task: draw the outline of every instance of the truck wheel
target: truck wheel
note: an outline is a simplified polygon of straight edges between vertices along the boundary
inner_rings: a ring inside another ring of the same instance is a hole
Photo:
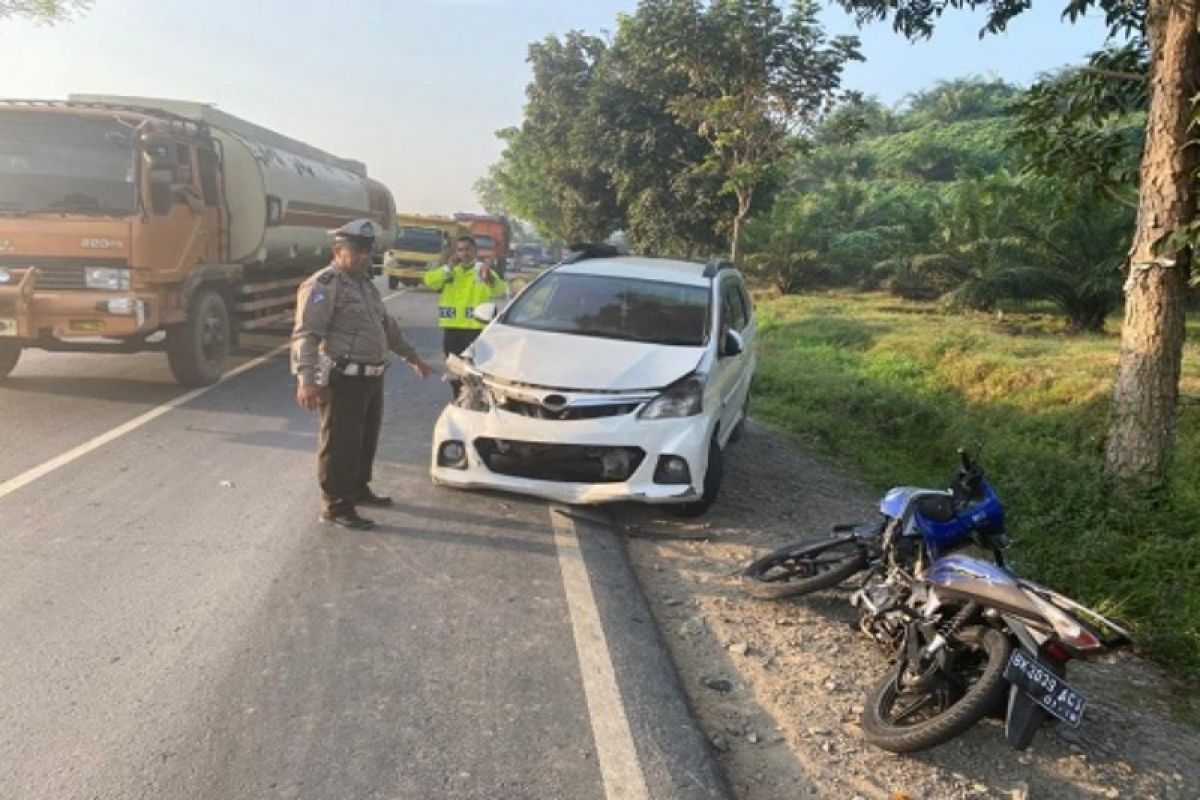
[[[395,290],[399,287],[400,283],[400,279],[395,276],[388,276],[387,281],[388,288],[391,290]]]
[[[188,319],[183,323],[167,329],[167,351],[170,368],[177,381],[183,385],[200,386],[215,383],[222,375],[229,357],[232,335],[229,309],[223,297],[213,289],[205,289],[198,292],[191,304]]]
[[[22,351],[22,345],[9,342],[0,342],[0,380],[6,378],[13,370],[19,361]]]

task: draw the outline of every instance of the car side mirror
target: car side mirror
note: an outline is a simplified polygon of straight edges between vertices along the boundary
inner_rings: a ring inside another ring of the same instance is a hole
[[[735,357],[743,353],[745,349],[744,341],[741,335],[736,331],[731,329],[726,331],[723,337],[721,351],[722,357]]]
[[[487,302],[475,307],[473,315],[475,320],[486,324],[494,320],[498,314],[498,308],[495,303]]]

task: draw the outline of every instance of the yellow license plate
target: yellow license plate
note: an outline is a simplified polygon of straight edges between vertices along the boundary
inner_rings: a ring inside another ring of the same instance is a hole
[[[83,320],[71,320],[69,323],[69,330],[79,332],[97,332],[103,330],[103,323],[99,321]]]
[[[17,324],[15,319],[7,318],[0,318],[0,336],[5,336],[14,337],[18,335]]]

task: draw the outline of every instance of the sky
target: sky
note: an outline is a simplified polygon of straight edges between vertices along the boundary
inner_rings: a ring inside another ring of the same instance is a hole
[[[61,99],[74,92],[164,97],[214,103],[223,110],[347,158],[365,161],[370,174],[389,186],[401,211],[431,213],[479,210],[472,185],[500,155],[495,130],[520,123],[529,71],[524,59],[529,42],[576,28],[600,35],[615,29],[617,15],[634,11],[638,0],[345,0],[335,3],[306,0],[204,0],[184,3],[155,0],[94,0],[91,10],[71,21],[48,27],[17,20],[0,20],[0,97]],[[1026,85],[1039,73],[1073,63],[1102,45],[1106,31],[1098,17],[1070,25],[1058,19],[1065,0],[1040,0],[1002,35],[979,41],[980,16],[962,12],[948,13],[932,40],[911,45],[886,24],[873,24],[860,31],[840,7],[827,7],[822,15],[829,33],[859,33],[867,61],[848,68],[843,83],[892,105],[940,80],[970,75],[995,76]]]

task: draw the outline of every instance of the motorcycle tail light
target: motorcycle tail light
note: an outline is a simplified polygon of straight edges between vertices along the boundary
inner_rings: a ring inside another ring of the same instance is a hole
[[[1087,651],[1104,649],[1104,645],[1096,635],[1084,625],[1063,611],[1055,605],[1035,595],[1031,595],[1036,605],[1047,621],[1051,623],[1060,642],[1068,648],[1077,651]]]

